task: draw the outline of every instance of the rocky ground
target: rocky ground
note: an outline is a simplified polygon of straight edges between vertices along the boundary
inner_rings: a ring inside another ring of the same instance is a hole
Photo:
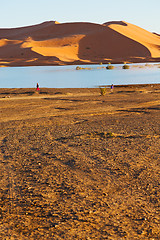
[[[142,239],[160,239],[160,215],[159,211],[160,203],[160,164],[160,85],[148,85],[144,86],[123,86],[115,87],[112,93],[108,88],[106,96],[101,96],[99,89],[42,89],[37,94],[34,89],[0,89],[0,145],[0,239],[4,240],[11,239],[35,240],[40,239],[46,240],[53,239],[57,240],[66,239],[88,240],[93,239],[127,240]]]

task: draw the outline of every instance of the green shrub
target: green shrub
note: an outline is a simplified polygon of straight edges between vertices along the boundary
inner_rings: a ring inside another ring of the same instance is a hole
[[[129,65],[125,64],[125,66],[124,64],[122,68],[125,69],[129,69]]]
[[[105,87],[100,87],[100,91],[101,95],[102,96],[106,95],[107,91],[107,88]]]

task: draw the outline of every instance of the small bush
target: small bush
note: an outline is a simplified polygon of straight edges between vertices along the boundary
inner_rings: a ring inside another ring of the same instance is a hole
[[[114,134],[112,132],[108,132],[107,135],[107,137],[111,137],[109,138],[114,137]]]
[[[115,134],[111,132],[102,132],[98,134],[101,138],[110,138],[115,137]]]
[[[92,68],[88,68],[88,67],[85,68],[77,66],[76,69],[77,70],[92,70]]]
[[[115,68],[114,67],[114,66],[109,64],[109,65],[105,68],[110,70]]]
[[[123,69],[129,69],[129,65],[125,65],[127,64],[123,65]]]
[[[76,70],[81,70],[82,68],[78,66],[77,65]]]
[[[83,68],[81,69],[88,70],[92,70],[92,68],[89,68],[85,67],[87,68]]]
[[[100,91],[101,95],[102,96],[106,95],[107,91],[107,88],[105,87],[100,87]]]

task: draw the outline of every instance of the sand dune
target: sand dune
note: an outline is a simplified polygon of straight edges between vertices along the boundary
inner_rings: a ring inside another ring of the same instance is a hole
[[[153,34],[141,28],[129,23],[124,22],[124,24],[113,24],[115,23],[108,24],[108,28],[109,27],[114,30],[127,37],[134,40],[134,41],[138,42],[147,48],[150,52],[152,57],[155,58],[160,56],[160,38]]]
[[[11,29],[0,29],[0,62],[1,66],[14,66],[37,65],[55,65],[72,64],[95,63],[104,62],[102,63],[113,62],[117,63],[122,62],[137,62],[160,61],[160,38],[158,34],[152,33],[130,23],[119,21],[108,22],[103,24],[85,23],[66,23],[60,24],[54,21],[51,21],[31,26]]]
[[[57,38],[41,41],[34,41],[33,39],[29,38],[27,41],[23,43],[21,47],[24,48],[31,48],[31,50],[40,54],[44,56],[56,56],[61,61],[72,61],[79,60],[78,53],[79,48],[78,43],[84,36],[84,35],[75,35],[73,36],[61,38]]]

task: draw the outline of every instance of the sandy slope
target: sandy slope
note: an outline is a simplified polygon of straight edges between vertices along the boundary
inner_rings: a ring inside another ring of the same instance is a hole
[[[108,26],[112,29],[133,40],[138,42],[144,46],[150,51],[151,55],[153,58],[157,58],[160,57],[160,37],[141,28],[129,23],[125,22],[122,23],[124,24],[120,24],[108,23],[107,26]]]
[[[0,65],[5,66],[10,65],[12,66],[17,65],[48,65],[67,64],[94,63],[105,62],[103,63],[112,62],[122,62],[127,61],[134,62],[160,61],[160,37],[156,34],[147,31],[132,24],[124,22],[109,22],[104,24],[84,23],[66,23],[60,24],[51,20],[50,22],[45,22],[37,25],[26,27],[11,29],[0,29]]]

